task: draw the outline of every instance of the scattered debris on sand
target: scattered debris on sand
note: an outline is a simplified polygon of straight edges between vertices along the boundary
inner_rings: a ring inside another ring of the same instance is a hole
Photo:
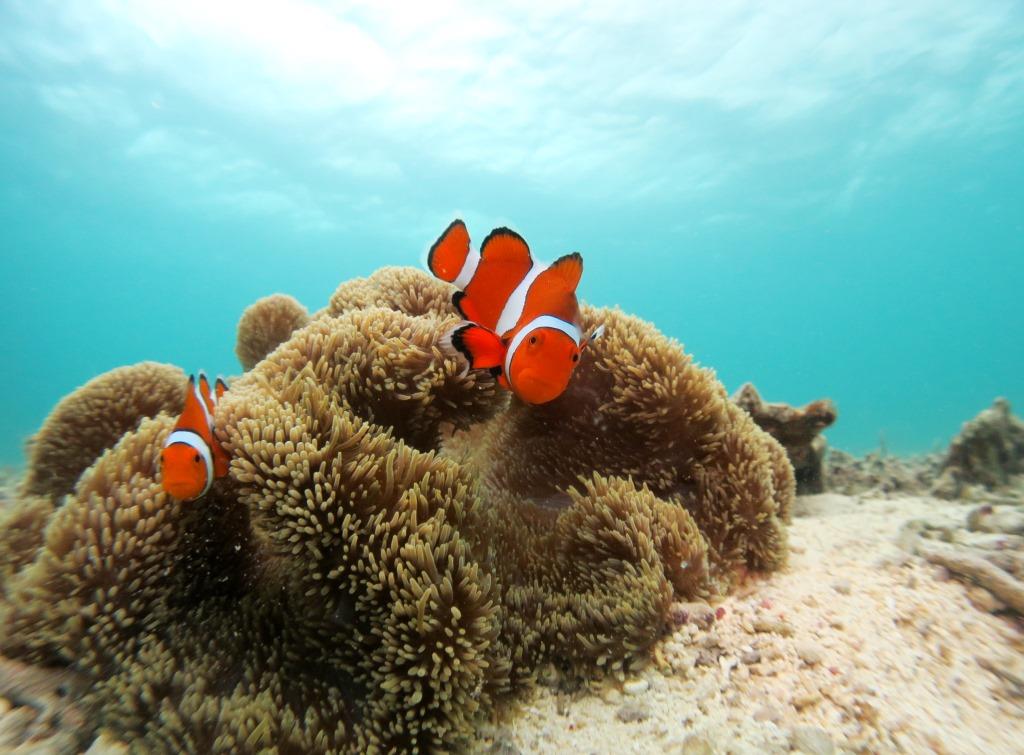
[[[889,455],[883,452],[874,452],[858,457],[837,449],[829,449],[826,457],[824,476],[826,491],[848,495],[861,495],[869,497],[883,497],[915,495],[927,495],[939,473],[939,468],[943,457],[939,454],[905,457]]]
[[[986,504],[971,510],[962,524],[953,527],[944,522],[934,523],[927,519],[911,521],[904,525],[900,540],[906,549],[947,570],[954,576],[967,582],[972,602],[978,608],[995,613],[1009,611],[1024,617],[1024,505],[1011,503],[1007,505]]]

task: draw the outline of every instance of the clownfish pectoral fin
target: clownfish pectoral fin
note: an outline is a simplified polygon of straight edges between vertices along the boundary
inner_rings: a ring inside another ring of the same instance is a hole
[[[450,283],[455,281],[459,276],[470,252],[470,238],[464,222],[460,219],[455,219],[431,247],[428,253],[427,266],[431,273],[442,280]]]
[[[466,358],[473,369],[485,369],[500,368],[503,362],[505,354],[505,345],[499,336],[490,330],[474,323],[467,323],[457,327],[442,339],[442,346],[448,345]]]
[[[515,270],[521,270],[523,275],[529,270],[532,264],[532,257],[528,246],[524,239],[517,233],[506,227],[501,227],[493,230],[485,239],[480,248],[481,260],[487,262],[490,267],[499,263],[513,265]]]
[[[581,351],[591,344],[593,342],[602,337],[605,331],[605,327],[603,323],[595,329],[590,335],[586,337],[580,347]]]
[[[561,257],[551,264],[545,272],[545,277],[558,282],[558,285],[568,292],[575,292],[581,278],[583,270],[583,262],[582,257],[577,251]]]
[[[205,400],[200,397],[200,391],[197,385],[195,375],[190,375],[184,401],[183,409],[175,428],[189,430],[195,432],[205,439],[209,433],[210,421],[210,409]],[[205,379],[205,375],[200,377],[200,386]]]
[[[212,445],[214,469],[214,476],[217,478],[225,477],[228,473],[230,459],[217,439],[214,437]]]

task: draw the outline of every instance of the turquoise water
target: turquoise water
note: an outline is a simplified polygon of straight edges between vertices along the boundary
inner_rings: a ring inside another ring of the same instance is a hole
[[[833,444],[858,453],[884,443],[896,452],[931,451],[999,394],[1024,407],[1024,5],[1018,2],[752,3],[581,4],[563,12],[520,4],[501,12],[452,3],[439,10],[305,3],[9,2],[0,5],[0,322],[4,367],[0,376],[0,464],[20,463],[23,443],[59,398],[101,371],[148,358],[231,375],[239,370],[233,354],[235,325],[243,308],[260,296],[283,290],[316,310],[340,281],[392,264],[418,264],[423,251],[456,215],[464,217],[476,242],[499,223],[517,228],[542,260],[578,249],[586,259],[581,298],[649,318],[717,373],[730,391],[751,379],[766,398],[800,404],[826,395],[837,402],[841,418],[828,435]]]

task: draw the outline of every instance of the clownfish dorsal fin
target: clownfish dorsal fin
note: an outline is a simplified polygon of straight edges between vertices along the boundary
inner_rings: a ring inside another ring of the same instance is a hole
[[[481,260],[491,265],[499,263],[521,266],[524,270],[528,270],[532,264],[532,257],[528,246],[524,239],[517,233],[506,227],[501,227],[493,230],[485,239],[480,248]]]
[[[427,260],[427,266],[431,273],[442,280],[450,283],[456,281],[470,253],[470,238],[465,223],[460,219],[455,219],[429,249]]]
[[[190,375],[184,401],[183,409],[175,426],[176,430],[187,430],[195,433],[206,440],[210,437],[211,413],[209,407],[203,398],[201,398],[195,375]],[[200,377],[200,386],[204,378]]]
[[[216,397],[211,391],[211,387],[204,370],[200,370],[199,375],[199,393],[202,400],[205,404],[208,411],[212,419],[213,410],[216,405]]]
[[[505,352],[505,345],[497,334],[483,326],[472,323],[466,323],[459,326],[442,338],[441,342],[442,346],[448,345],[466,358],[473,369],[489,369],[501,366],[504,360]]]
[[[227,390],[227,385],[225,379],[220,375],[218,375],[215,381],[214,394],[218,400],[220,399]]]
[[[567,292],[575,292],[583,272],[583,262],[582,257],[577,251],[558,258],[545,272],[545,276],[552,280],[557,281],[559,286],[564,288]]]

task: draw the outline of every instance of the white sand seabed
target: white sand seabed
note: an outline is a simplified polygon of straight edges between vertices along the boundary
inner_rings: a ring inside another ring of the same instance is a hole
[[[916,517],[961,526],[969,505],[930,498],[873,499],[827,494],[798,499],[796,515],[790,528],[791,558],[785,571],[752,581],[719,604],[725,615],[706,629],[689,622],[659,646],[648,669],[621,682],[610,680],[573,695],[543,687],[509,722],[496,729],[480,746],[481,752],[638,753],[762,753],[805,752],[1024,753],[1024,701],[984,664],[1022,673],[1024,644],[1018,624],[974,607],[967,588],[942,570],[902,551],[895,542],[902,523]]]

